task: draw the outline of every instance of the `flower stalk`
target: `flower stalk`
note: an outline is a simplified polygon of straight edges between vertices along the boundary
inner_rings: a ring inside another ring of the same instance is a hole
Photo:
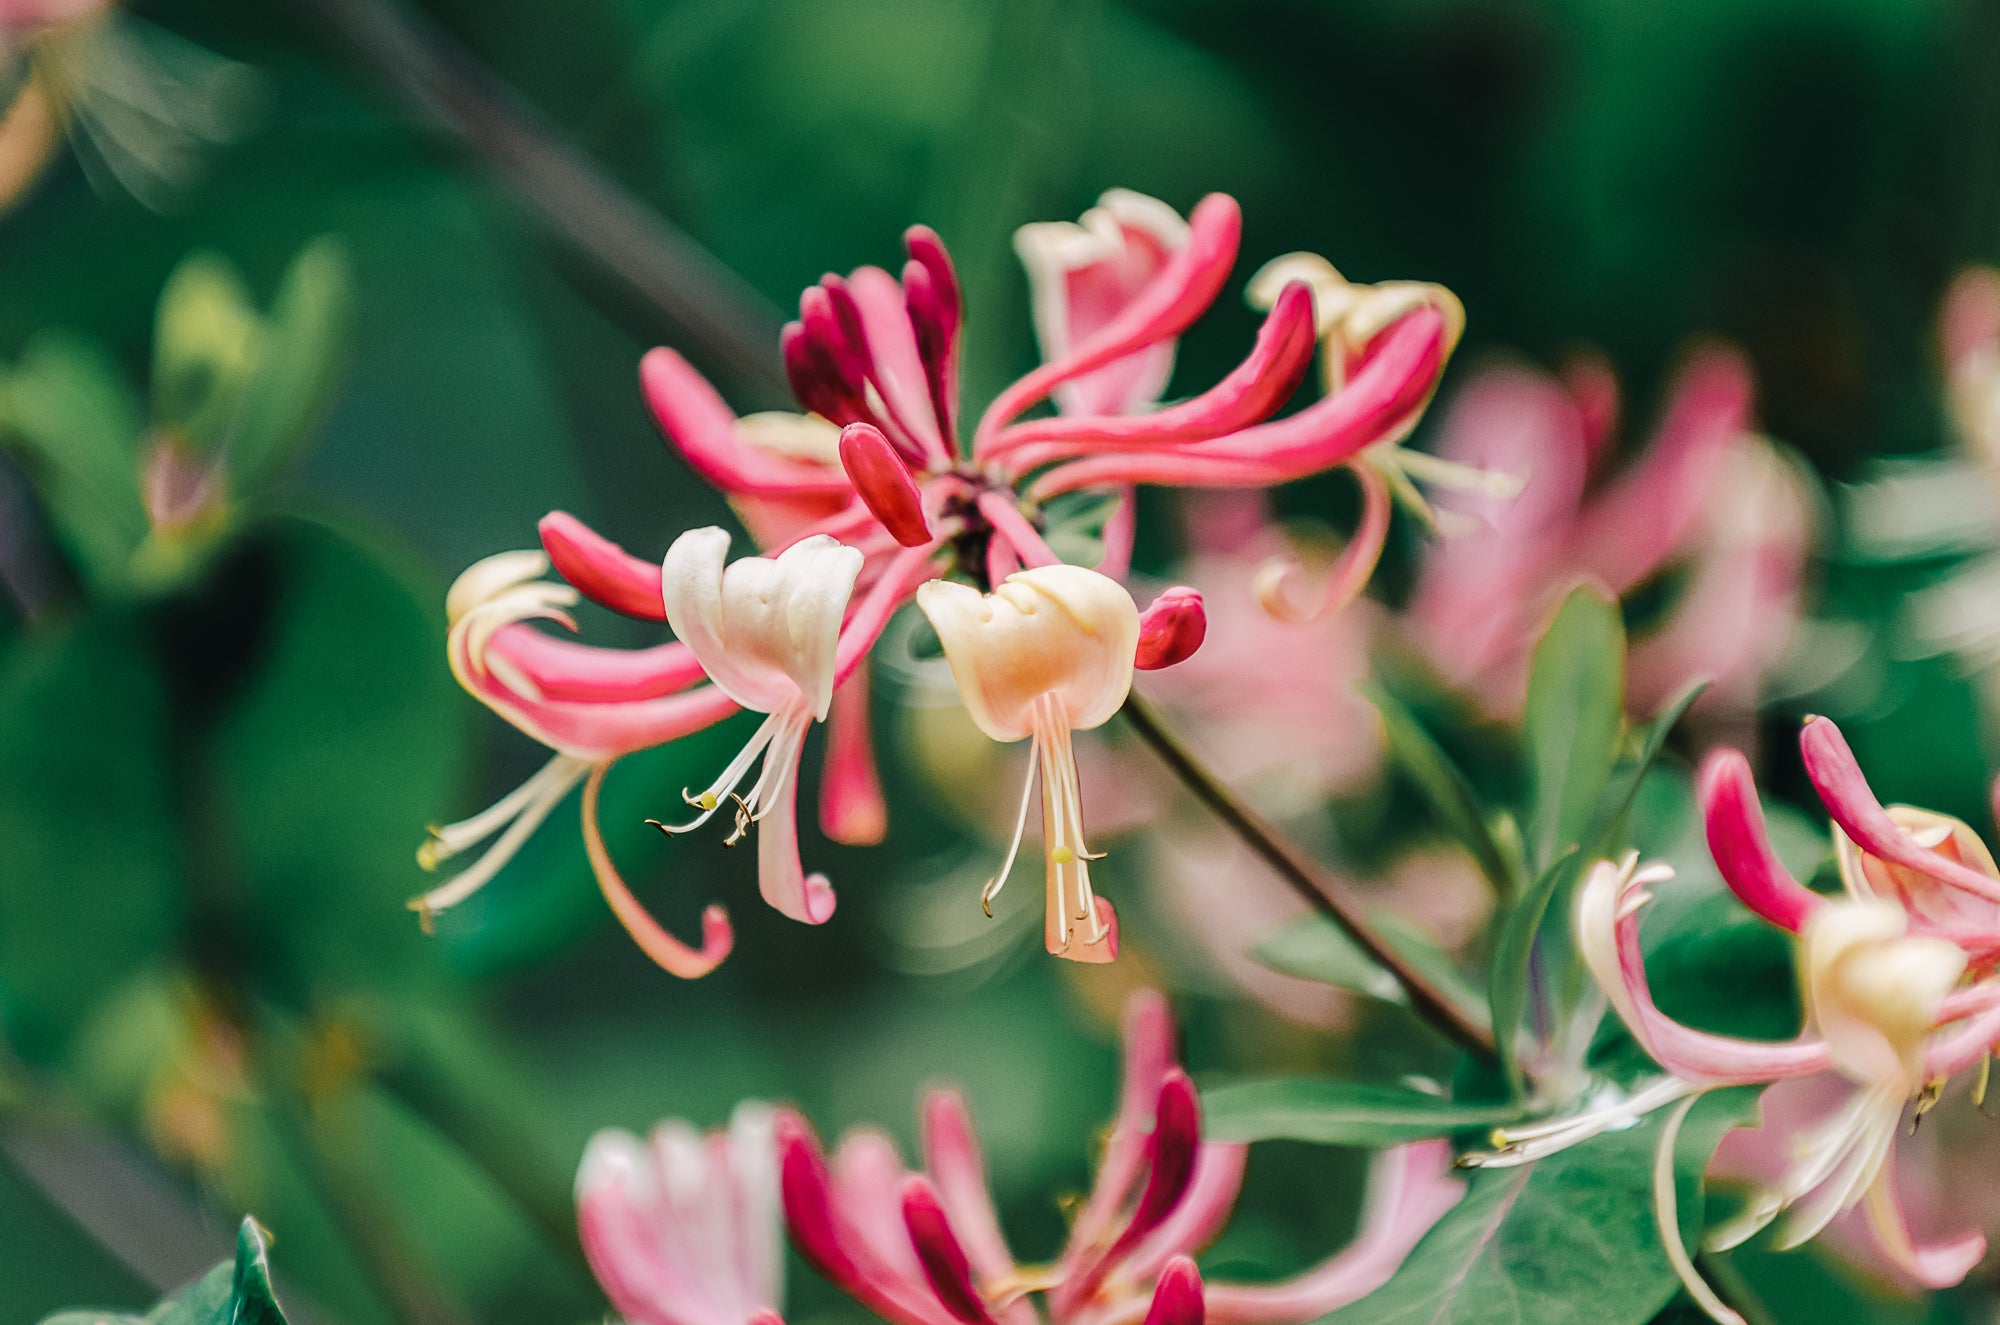
[[[1413,1011],[1458,1046],[1492,1062],[1498,1059],[1491,1030],[1472,1019],[1374,932],[1354,902],[1306,853],[1228,787],[1165,722],[1159,710],[1135,690],[1129,694],[1121,710],[1132,729],[1188,789],[1307,903],[1327,918],[1403,988]]]

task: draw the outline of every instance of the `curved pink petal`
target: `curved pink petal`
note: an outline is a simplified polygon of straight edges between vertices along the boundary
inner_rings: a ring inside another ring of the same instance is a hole
[[[840,472],[767,454],[740,442],[736,432],[737,417],[710,384],[673,350],[661,347],[648,352],[641,361],[640,374],[642,392],[664,436],[705,480],[727,493],[769,497],[838,496],[852,491],[848,479]]]
[[[1204,1285],[1195,1261],[1186,1257],[1179,1257],[1168,1263],[1158,1280],[1142,1325],[1202,1325],[1205,1320]]]
[[[928,374],[906,302],[904,288],[887,270],[867,265],[852,272],[847,280],[861,319],[871,360],[870,379],[894,420],[904,432],[916,440],[925,456],[941,461],[948,458],[933,401]]]
[[[819,804],[820,828],[829,838],[846,846],[878,845],[886,835],[888,815],[886,801],[877,769],[872,742],[869,672],[861,666],[835,692],[826,725],[826,751],[822,769]]]
[[[834,1182],[816,1136],[802,1117],[782,1110],[774,1123],[780,1158],[780,1191],[787,1227],[801,1256],[826,1279],[878,1315],[899,1325],[952,1325],[953,1318],[940,1307],[926,1285],[912,1275],[919,1270],[912,1252],[907,1262],[884,1260],[870,1238],[854,1224],[846,1192],[837,1199]],[[907,1234],[896,1217],[894,1227],[907,1249]]]
[[[1289,1325],[1311,1321],[1370,1294],[1389,1280],[1422,1238],[1463,1195],[1463,1183],[1451,1176],[1451,1155],[1448,1143],[1434,1140],[1390,1149],[1378,1159],[1361,1228],[1354,1242],[1338,1254],[1294,1279],[1271,1285],[1208,1285],[1209,1325],[1246,1325],[1250,1322],[1283,1322]]]
[[[1724,880],[1746,907],[1773,924],[1796,935],[1824,899],[1796,881],[1778,859],[1769,842],[1763,814],[1747,759],[1735,750],[1717,750],[1704,763],[1698,781],[1709,850]]]
[[[1189,217],[1187,244],[1172,255],[1155,277],[1113,316],[1057,360],[1043,365],[1002,391],[982,417],[975,433],[973,455],[983,457],[997,431],[1060,385],[1178,335],[1215,301],[1234,263],[1241,231],[1240,209],[1229,196],[1213,193],[1198,203]]]
[[[733,947],[733,929],[723,907],[711,905],[703,912],[703,940],[700,948],[692,948],[663,928],[637,900],[618,871],[602,839],[598,821],[598,800],[607,763],[594,767],[584,785],[582,804],[582,828],[587,857],[607,904],[639,948],[661,968],[682,979],[703,977],[726,959]]]
[[[1098,455],[1062,464],[1048,471],[1032,485],[1031,496],[1038,500],[1079,488],[1128,483],[1219,487],[1266,486],[1301,478],[1349,460],[1371,444],[1395,437],[1410,424],[1435,387],[1447,351],[1444,320],[1436,310],[1426,307],[1404,317],[1376,341],[1378,349],[1341,390],[1290,416],[1177,450]]]
[[[1011,425],[998,434],[988,452],[994,458],[1006,457],[1008,470],[1019,473],[1077,454],[1104,450],[1157,448],[1205,440],[1264,421],[1289,399],[1311,367],[1316,342],[1310,289],[1296,282],[1283,290],[1260,328],[1252,353],[1228,377],[1200,396],[1146,415],[1061,415]]]
[[[593,760],[607,759],[665,743],[711,726],[739,711],[735,702],[711,685],[652,698],[602,702],[548,697],[521,689],[518,678],[503,675],[469,656],[463,632],[454,631],[449,659],[459,680],[473,695],[530,736],[555,750]]]
[[[1893,1164],[1885,1164],[1871,1185],[1864,1201],[1868,1227],[1882,1253],[1896,1269],[1923,1288],[1940,1289],[1955,1286],[1983,1259],[1987,1245],[1984,1236],[1975,1231],[1948,1238],[1919,1242],[1911,1236],[1895,1184]]]
[[[1801,731],[1800,743],[1805,769],[1832,818],[1863,851],[1983,898],[2000,901],[2000,881],[1918,844],[1889,814],[1872,792],[1844,736],[1831,720],[1821,717],[1808,722]]]
[[[643,620],[665,621],[660,564],[634,557],[566,512],[554,511],[543,517],[538,526],[541,543],[557,573],[581,593],[606,608]]]
[[[1711,500],[1712,483],[1723,453],[1751,426],[1753,378],[1746,360],[1733,349],[1714,347],[1699,353],[1678,373],[1665,414],[1642,460],[1586,505],[1574,534],[1574,562],[1588,569],[1618,593],[1624,593],[1649,575],[1682,543]]]
[[[1072,1225],[1071,1248],[1083,1248],[1109,1236],[1110,1226],[1140,1173],[1160,1087],[1168,1072],[1176,1068],[1175,1031],[1170,1005],[1158,991],[1148,989],[1133,993],[1125,1008],[1123,1032],[1123,1066],[1119,1110],[1101,1158],[1090,1197]]]
[[[1208,1245],[1225,1227],[1241,1189],[1248,1156],[1247,1144],[1204,1143],[1197,1154],[1194,1174],[1184,1198],[1170,1216],[1125,1258],[1121,1273],[1142,1280],[1155,1272],[1172,1256],[1195,1253]]]
[[[805,874],[800,857],[797,826],[797,774],[809,721],[802,711],[798,721],[782,724],[765,753],[762,772],[755,794],[759,889],[766,902],[782,914],[806,924],[821,925],[832,917],[837,901],[833,890],[824,874]]]
[[[1328,617],[1361,596],[1379,563],[1386,544],[1393,503],[1386,479],[1373,465],[1359,460],[1347,466],[1357,479],[1362,498],[1361,516],[1354,533],[1343,548],[1330,574],[1314,599],[1301,602],[1297,595],[1305,576],[1304,568],[1293,556],[1274,559],[1259,570],[1254,587],[1260,604],[1273,618],[1292,624],[1306,624]]]
[[[996,1325],[974,1282],[969,1262],[935,1189],[922,1175],[911,1175],[904,1182],[902,1202],[903,1216],[913,1248],[934,1293],[948,1312],[967,1325]]]
[[[514,674],[530,682],[541,699],[610,702],[642,700],[678,693],[706,677],[689,648],[676,642],[638,649],[617,649],[594,646],[550,635],[524,622],[507,625],[496,631],[486,645],[486,664],[490,669],[496,659]]]
[[[1702,1086],[1763,1084],[1827,1070],[1833,1066],[1832,1054],[1823,1040],[1804,1039],[1782,1042],[1749,1041],[1693,1030],[1660,1013],[1651,995],[1640,944],[1639,924],[1647,896],[1630,882],[1612,882],[1624,876],[1617,865],[1601,861],[1579,894],[1576,921],[1579,945],[1600,987],[1611,999],[1627,1029],[1656,1062],[1683,1081]]]
[[[999,1280],[1015,1274],[1016,1263],[1002,1233],[987,1182],[982,1154],[964,1102],[955,1090],[936,1090],[927,1094],[922,1104],[921,1131],[925,1167],[976,1271],[987,1280]]]

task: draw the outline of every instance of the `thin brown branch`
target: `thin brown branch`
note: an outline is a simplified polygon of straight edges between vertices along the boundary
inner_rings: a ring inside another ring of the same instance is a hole
[[[1128,696],[1122,712],[1134,731],[1150,746],[1181,782],[1307,903],[1330,920],[1372,960],[1396,979],[1407,995],[1412,1009],[1459,1046],[1491,1060],[1497,1055],[1490,1029],[1477,1023],[1375,933],[1346,889],[1217,777],[1195,753],[1164,722],[1158,710],[1135,690]]]
[[[543,117],[430,23],[391,0],[294,0],[341,40],[427,125],[463,146],[542,228],[642,306],[746,379],[789,397],[777,354],[778,310],[699,243],[631,194],[563,139]]]

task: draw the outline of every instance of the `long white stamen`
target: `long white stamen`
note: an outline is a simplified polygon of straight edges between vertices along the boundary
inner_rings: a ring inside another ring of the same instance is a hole
[[[778,726],[765,757],[759,778],[744,798],[752,823],[761,820],[784,798],[799,761],[797,751],[804,741],[812,719],[811,711],[801,703],[772,716]]]
[[[700,808],[700,814],[684,824],[670,825],[654,819],[647,821],[672,836],[692,831],[702,826],[714,815],[746,775],[751,765],[770,743],[781,725],[782,714],[771,714],[762,724],[712,784],[698,796],[683,795],[689,804]]]
[[[1005,884],[1017,857],[1024,835],[1030,805],[1035,791],[1040,760],[1040,736],[1036,735],[1032,739],[1016,821],[1006,853],[998,871],[982,888],[980,897],[982,908],[988,917],[992,916],[991,901],[998,896]]]
[[[425,869],[429,869],[493,835],[513,819],[530,803],[542,795],[547,785],[567,775],[566,756],[556,755],[519,786],[483,811],[455,823],[431,828],[429,838],[419,850],[418,859]]]
[[[440,886],[414,900],[410,907],[427,916],[441,912],[465,900],[491,880],[589,769],[590,761],[567,755],[557,755],[528,785],[541,784],[534,795],[520,802],[510,824],[475,863]]]
[[[1751,1237],[1806,1194],[1825,1183],[1863,1137],[1875,1099],[1865,1091],[1854,1096],[1832,1119],[1803,1136],[1797,1151],[1800,1162],[1775,1186],[1757,1191],[1749,1207],[1711,1232],[1706,1245],[1717,1251],[1727,1251]]]

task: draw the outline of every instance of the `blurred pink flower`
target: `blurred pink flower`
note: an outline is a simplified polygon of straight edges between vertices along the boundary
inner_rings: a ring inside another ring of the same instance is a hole
[[[1308,372],[1314,345],[1312,296],[1302,281],[1279,289],[1249,357],[1215,388],[1173,406],[1156,407],[1176,339],[1218,296],[1235,258],[1241,215],[1227,196],[1205,197],[1183,223],[1162,203],[1116,192],[1080,223],[1032,227],[1023,235],[1047,362],[998,394],[960,445],[958,347],[962,313],[956,274],[940,239],[923,226],[910,229],[902,277],[869,266],[808,288],[779,348],[803,414],[736,415],[679,354],[658,348],[641,363],[641,386],[666,438],[697,472],[728,495],[755,536],[774,554],[811,537],[838,540],[862,558],[840,634],[836,687],[856,673],[888,619],[923,582],[953,569],[990,588],[1020,569],[1056,564],[1041,525],[1046,500],[1079,489],[1116,494],[1100,569],[1122,578],[1131,555],[1133,484],[1262,487],[1337,465],[1384,437],[1407,431],[1429,398],[1455,336],[1437,307],[1420,303],[1372,324],[1341,390],[1284,419],[1266,422]],[[705,663],[681,643],[621,651],[555,640],[528,624],[539,617],[574,628],[563,610],[579,594],[640,620],[665,619],[660,566],[630,555],[561,512],[541,522],[544,553],[505,554],[468,571],[454,590],[454,667],[473,695],[556,751],[543,773],[485,813],[436,831],[420,858],[428,867],[490,838],[493,844],[474,866],[420,903],[427,916],[483,885],[576,782],[584,781],[584,835],[594,869],[620,918],[662,966],[688,976],[709,970],[729,948],[728,919],[711,907],[701,949],[680,945],[637,907],[602,847],[595,820],[597,789],[612,760],[716,723],[738,711],[725,688],[701,685]],[[835,701],[828,713],[830,763],[821,805],[822,827],[848,841],[879,839],[886,817],[865,734],[866,704]],[[1137,643],[1156,667],[1186,656],[1205,622],[1198,599],[1183,595],[1151,608]],[[570,587],[531,581],[551,563]],[[1056,415],[1022,417],[1053,395]]]
[[[759,1103],[739,1105],[727,1129],[702,1136],[681,1120],[665,1120],[644,1140],[623,1131],[605,1130],[591,1139],[577,1176],[578,1229],[586,1257],[612,1305],[629,1325],[777,1325],[783,1282],[782,1234],[772,1110]]]
[[[1422,1236],[1462,1194],[1442,1141],[1401,1147],[1381,1156],[1360,1231],[1350,1247],[1291,1280],[1261,1285],[1203,1284],[1191,1258],[1225,1226],[1242,1179],[1246,1147],[1201,1141],[1197,1096],[1175,1059],[1171,1014],[1158,994],[1142,993],[1127,1008],[1121,1105],[1099,1163],[1095,1185],[1073,1221],[1066,1247],[1049,1266],[1023,1266],[1016,1261],[1000,1229],[969,1116],[955,1092],[935,1091],[923,1104],[924,1170],[907,1172],[890,1142],[876,1132],[853,1132],[828,1161],[807,1122],[783,1115],[779,1123],[784,1211],[796,1247],[819,1272],[875,1314],[898,1325],[1029,1325],[1041,1317],[1027,1298],[1039,1293],[1048,1319],[1060,1325],[1132,1325],[1165,1322],[1308,1322],[1366,1295],[1388,1279]]]
[[[1450,681],[1475,691],[1494,712],[1510,713],[1521,704],[1530,649],[1561,597],[1578,581],[1592,581],[1625,598],[1673,573],[1682,579],[1658,620],[1635,626],[1628,668],[1628,704],[1650,712],[1700,676],[1714,682],[1700,704],[1712,713],[1741,714],[1751,708],[1796,619],[1812,527],[1810,496],[1796,469],[1751,431],[1749,368],[1734,351],[1711,347],[1693,356],[1676,375],[1651,445],[1616,476],[1603,473],[1617,410],[1617,385],[1600,364],[1581,363],[1566,380],[1515,365],[1486,368],[1461,389],[1442,417],[1439,454],[1462,465],[1519,476],[1524,486],[1511,498],[1457,491],[1438,503],[1457,528],[1429,549],[1409,612],[1415,637]]]

